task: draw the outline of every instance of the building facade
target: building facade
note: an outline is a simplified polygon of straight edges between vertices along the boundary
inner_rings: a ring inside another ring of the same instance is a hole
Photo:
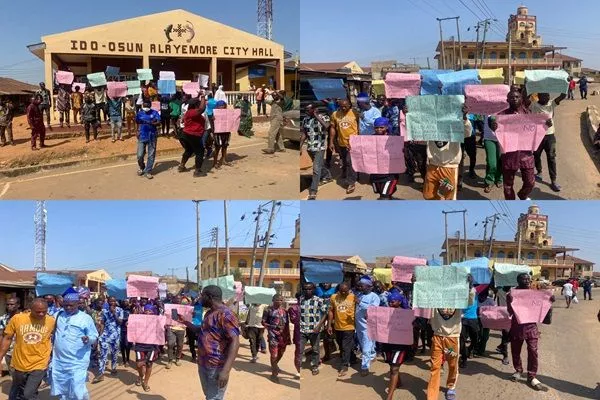
[[[208,75],[212,83],[222,84],[225,90],[231,91],[236,89],[236,83],[240,81],[240,89],[246,90],[250,82],[245,79],[253,68],[268,64],[260,74],[256,74],[257,83],[263,79],[280,90],[285,85],[284,66],[284,49],[283,45],[202,17],[184,10],[179,9],[138,17],[41,37],[41,43],[28,46],[29,50],[44,62],[46,87],[53,92],[55,70],[71,71],[83,83],[88,73],[105,71],[107,66],[120,67],[120,80],[137,79],[136,69],[151,68],[157,80],[159,71],[174,71],[178,80],[197,80],[199,75]]]
[[[264,279],[263,286],[269,287],[282,286],[281,293],[284,297],[294,297],[299,288],[300,276],[299,264],[300,258],[300,249],[293,248],[268,248],[268,267],[264,269]],[[234,275],[239,274],[240,281],[245,285],[249,285],[251,280],[249,275],[253,274],[255,285],[258,285],[264,249],[258,248],[256,254],[256,260],[254,269],[251,268],[253,247],[232,247],[229,249],[230,255],[230,273]],[[217,261],[217,250],[213,248],[203,248],[201,252],[201,263],[202,280],[226,275],[226,252],[225,248],[219,248]]]
[[[593,269],[593,262],[574,257],[566,253],[576,251],[580,249],[555,245],[552,238],[549,234],[548,226],[549,219],[547,215],[540,214],[540,208],[536,205],[531,205],[526,214],[521,214],[517,222],[517,233],[513,241],[493,240],[491,245],[489,241],[481,240],[467,239],[467,259],[485,256],[496,262],[515,264],[523,264],[533,266],[540,266],[542,277],[551,281],[574,276],[579,277],[591,276]],[[441,256],[447,257],[446,264],[465,260],[465,241],[457,238],[448,238],[448,252],[445,242],[442,246],[443,251]]]
[[[558,52],[566,48],[542,43],[544,39],[538,34],[536,16],[530,15],[527,7],[520,6],[515,15],[511,15],[508,20],[508,34],[505,41],[486,41],[484,47],[480,42],[466,41],[459,43],[454,40],[439,42],[436,49],[438,64],[438,69],[454,69],[454,70],[475,68],[482,69],[489,69],[504,68],[504,77],[508,77],[509,59],[513,77],[516,72],[531,69],[565,69],[574,76],[579,76],[581,72],[581,64],[582,60],[567,56],[558,54]]]

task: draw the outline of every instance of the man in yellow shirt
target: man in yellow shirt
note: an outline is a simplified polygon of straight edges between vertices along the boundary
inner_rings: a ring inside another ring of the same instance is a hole
[[[30,312],[23,312],[12,317],[4,331],[2,341],[0,345],[0,360],[4,357],[14,337],[16,338],[10,367],[13,371],[12,378],[12,384],[9,396],[9,400],[18,399],[37,399],[38,389],[47,370],[52,348],[51,340],[55,326],[55,319],[47,315],[47,303],[43,298],[38,298],[33,301]]]
[[[350,194],[354,192],[357,179],[357,175],[352,166],[350,151],[350,136],[359,134],[358,124],[359,116],[357,112],[351,109],[350,102],[345,99],[340,101],[340,109],[332,114],[330,121],[330,140],[329,147],[332,153],[339,152],[340,159],[342,163],[342,179],[346,179],[347,187],[346,193]]]
[[[345,376],[350,365],[352,352],[354,345],[355,323],[355,296],[350,291],[349,284],[345,282],[340,284],[338,293],[331,296],[328,318],[329,322],[328,329],[330,336],[335,328],[337,341],[340,349],[340,354],[342,360],[338,376]]]

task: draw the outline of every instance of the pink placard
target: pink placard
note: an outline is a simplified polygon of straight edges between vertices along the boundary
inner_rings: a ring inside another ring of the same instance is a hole
[[[153,299],[158,296],[158,290],[159,278],[157,277],[146,276],[130,275],[127,279],[127,296],[130,297],[150,298]]]
[[[241,114],[241,109],[214,109],[214,119],[215,127],[214,132],[217,133],[237,132],[239,129]]]
[[[413,310],[415,318],[416,317],[420,317],[428,319],[432,319],[433,309],[429,308],[414,308]]]
[[[184,92],[185,93],[191,95],[195,97],[199,95],[200,89],[200,84],[197,82],[187,82],[185,83],[184,83],[182,88]]]
[[[412,277],[414,273],[415,266],[424,266],[428,263],[426,259],[417,258],[401,256],[394,256],[392,263],[392,281],[411,283]]]
[[[497,306],[479,306],[480,313],[480,317],[483,327],[493,330],[509,330],[511,325],[511,319],[507,309],[507,307]]]
[[[498,126],[495,134],[502,149],[502,153],[514,152],[519,150],[526,151],[536,151],[541,143],[546,133],[547,128],[546,123],[548,116],[544,114],[511,114],[509,115],[499,115],[495,116]]]
[[[405,98],[409,96],[416,96],[420,94],[421,80],[421,74],[393,73],[391,72],[386,74],[384,83],[386,96],[388,98]]]
[[[407,309],[384,307],[372,306],[367,309],[367,333],[370,339],[381,343],[400,344],[413,344],[413,328],[412,323],[414,319],[413,310]]]
[[[79,93],[83,94],[84,93],[85,93],[86,88],[86,84],[84,83],[73,83],[72,86],[72,90],[73,92],[77,92],[77,88],[80,88]]]
[[[516,289],[511,290],[512,299],[512,308],[519,324],[538,322],[542,322],[551,307],[550,299],[552,295],[552,291],[548,290]]]
[[[465,103],[468,108],[468,112],[472,114],[485,115],[492,115],[508,108],[507,97],[510,89],[508,85],[503,85],[494,84],[490,85],[465,85]]]
[[[144,314],[130,314],[127,325],[127,340],[132,343],[138,343],[156,345],[165,345],[165,326],[166,320],[165,316],[150,315]]]
[[[73,72],[65,71],[57,71],[56,74],[56,82],[60,84],[68,84],[68,85],[72,84],[74,80],[74,76]]]
[[[115,82],[109,81],[111,82],[107,82],[107,93],[110,98],[126,97],[127,95],[127,83],[125,82]]]
[[[153,101],[151,104],[151,109],[152,109],[160,113],[160,101]]]
[[[239,302],[244,300],[243,299],[244,295],[243,290],[243,286],[242,282],[234,281],[235,295],[235,301]]]
[[[403,149],[404,145],[404,141],[401,136],[367,135],[352,135],[350,138],[351,149],[350,150],[353,169],[358,172],[372,174],[402,173],[406,171]]]
[[[191,322],[192,320],[194,308],[193,306],[177,304],[164,304],[164,314],[166,318],[166,324],[176,326],[185,326],[185,325],[177,321],[172,320],[171,315],[173,309],[176,309],[179,315],[181,315],[184,320]]]

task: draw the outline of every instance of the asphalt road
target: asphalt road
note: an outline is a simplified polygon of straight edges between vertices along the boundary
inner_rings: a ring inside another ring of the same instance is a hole
[[[544,391],[536,392],[524,382],[511,382],[510,377],[514,372],[512,365],[505,366],[501,364],[501,355],[494,352],[500,341],[499,332],[493,331],[487,346],[487,356],[469,360],[466,369],[460,369],[457,384],[457,398],[463,400],[519,399],[552,400],[600,399],[600,348],[597,341],[600,325],[596,316],[600,307],[600,288],[595,288],[593,301],[583,301],[583,294],[580,288],[580,303],[567,309],[563,298],[556,293],[557,300],[554,306],[552,325],[540,325],[541,335],[539,343],[539,367],[538,378],[544,386]],[[338,381],[337,372],[330,362],[321,366],[320,375],[312,376],[307,368],[301,383],[301,398],[308,400],[349,399],[386,399],[388,365],[379,358],[372,366],[372,373],[366,377],[361,377],[358,370],[352,369],[347,378]],[[414,361],[404,364],[400,369],[403,387],[395,392],[394,398],[403,400],[424,399],[429,378],[429,350],[423,355],[417,355]],[[526,368],[526,350],[523,346],[522,359]],[[335,357],[332,361],[336,367],[340,358]],[[443,374],[441,380],[443,387],[447,374]],[[444,396],[441,392],[439,398],[443,400]],[[310,366],[305,362],[305,369]],[[360,363],[353,366],[360,368]]]
[[[159,157],[156,162],[152,180],[137,176],[137,164],[135,160],[101,165],[72,167],[36,173],[13,178],[0,178],[0,199],[7,199],[133,199],[188,199],[192,198],[207,199],[298,199],[298,150],[290,147],[286,152],[273,155],[266,155],[261,152],[266,146],[266,140],[257,138],[240,145],[230,147],[228,157],[234,164],[230,167],[225,166],[220,170],[210,171],[206,177],[194,178],[191,171],[182,174],[176,171],[181,156]],[[213,161],[206,160],[203,169],[208,170]],[[193,165],[193,157],[187,164],[189,169]]]
[[[545,154],[542,154],[543,172],[544,183],[537,183],[530,197],[534,200],[577,199],[600,199],[600,164],[598,156],[594,154],[587,132],[583,127],[581,115],[589,104],[600,106],[600,96],[589,96],[588,100],[564,100],[556,110],[555,120],[557,145],[557,179],[562,188],[561,192],[556,193],[551,190]],[[481,178],[472,180],[465,176],[463,190],[458,192],[457,199],[466,200],[504,199],[502,188],[496,188],[489,194],[484,193],[483,178],[485,174],[485,152],[483,148],[478,148],[476,173]],[[347,195],[344,188],[338,184],[331,183],[319,189],[318,198],[330,200],[362,200],[373,200],[377,198],[368,182],[368,176],[361,174],[360,181],[353,194]],[[422,200],[422,180],[417,173],[417,183],[409,184],[406,176],[402,174],[395,197],[401,199]],[[303,170],[301,181],[302,199],[306,199],[311,178],[306,174],[313,171]],[[515,182],[515,189],[519,189],[522,182],[518,176]],[[339,168],[335,167],[333,172],[335,177],[340,175]],[[468,167],[468,156],[464,161]]]

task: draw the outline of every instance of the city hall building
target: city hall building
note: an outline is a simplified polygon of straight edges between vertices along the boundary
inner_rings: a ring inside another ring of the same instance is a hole
[[[259,85],[263,84],[272,85],[279,89],[286,88],[283,45],[180,9],[50,35],[42,37],[40,43],[28,46],[29,50],[45,63],[45,82],[48,89],[53,90],[53,75],[56,70],[72,71],[78,81],[85,81],[85,76],[90,73],[106,71],[107,66],[120,67],[119,81],[137,79],[136,69],[151,68],[156,81],[160,71],[174,71],[177,80],[197,80],[199,75],[208,75],[211,82],[223,85],[226,91],[246,91],[251,84]]]

